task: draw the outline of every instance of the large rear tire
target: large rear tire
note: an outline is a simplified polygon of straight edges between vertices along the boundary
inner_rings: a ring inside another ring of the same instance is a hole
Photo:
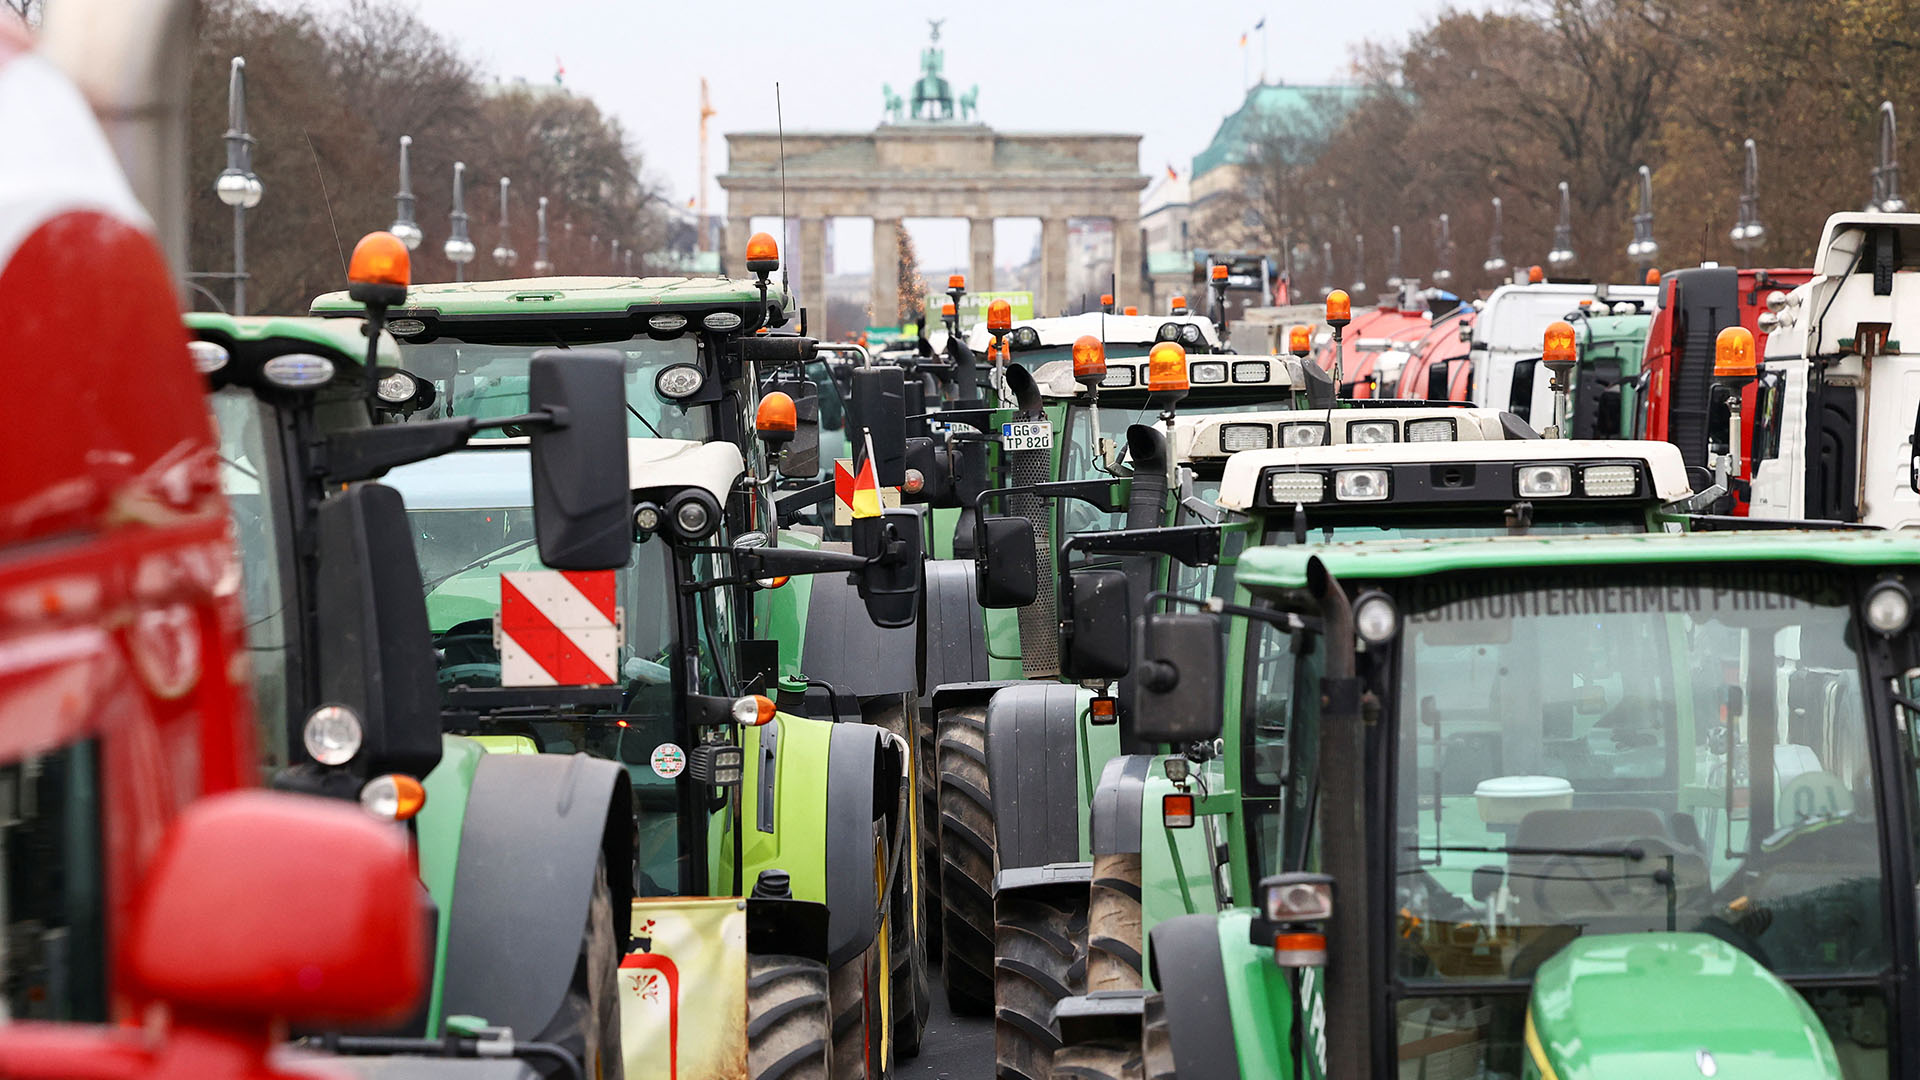
[[[1136,990],[1142,987],[1142,920],[1139,853],[1096,855],[1093,860],[1090,895],[1088,946],[1088,991]]]
[[[768,955],[748,958],[747,1036],[748,1080],[829,1080],[831,1028],[828,973],[823,962],[794,956]]]
[[[1140,1047],[1115,1040],[1102,1040],[1095,1042],[1065,1045],[1054,1053],[1051,1077],[1055,1080],[1143,1080],[1143,1067]]]
[[[830,972],[830,999],[833,1017],[831,1074],[834,1080],[875,1080],[884,1075],[881,1067],[880,1012],[878,1004],[878,973],[875,959],[879,948],[875,946]]]
[[[939,774],[936,724],[930,712],[914,707],[916,743],[916,789],[920,804],[920,864],[922,868],[922,894],[928,956],[941,956],[942,940],[940,850],[940,813],[938,801]]]
[[[557,1043],[576,1055],[588,1080],[622,1080],[624,1073],[621,1041],[619,964],[621,957],[604,855],[598,864],[574,974],[564,1002],[544,1031],[535,1036],[540,1041]]]
[[[1087,929],[1086,898],[1068,893],[1043,894],[1014,892],[997,898],[995,965],[995,1041],[996,1075],[1002,1080],[1047,1080],[1055,1051],[1063,1045],[1053,1011],[1061,1000],[1084,992],[1086,974],[1085,937]]]
[[[1165,1012],[1163,996],[1156,993],[1148,996],[1145,1002],[1142,1021],[1142,1057],[1146,1080],[1176,1080],[1177,1076],[1170,1045],[1170,1031]]]
[[[989,1016],[994,1004],[993,943],[994,915],[992,885],[995,868],[995,831],[986,760],[986,706],[980,704],[941,710],[938,719],[938,745],[943,978],[952,1012],[962,1016]]]

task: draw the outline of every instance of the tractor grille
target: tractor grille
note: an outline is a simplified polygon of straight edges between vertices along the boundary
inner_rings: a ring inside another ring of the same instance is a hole
[[[1040,586],[1034,603],[1019,609],[1019,622],[1023,672],[1029,678],[1051,677],[1059,673],[1054,550],[1051,533],[1053,518],[1051,501],[1030,495],[1015,495],[1007,498],[1007,512],[1032,521]],[[1007,485],[1012,486],[1042,483],[1050,480],[1051,450],[1027,450],[1007,452]]]

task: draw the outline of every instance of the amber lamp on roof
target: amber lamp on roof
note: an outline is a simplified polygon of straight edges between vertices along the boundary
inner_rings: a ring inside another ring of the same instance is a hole
[[[957,308],[953,302],[949,301],[941,304],[941,315],[946,318],[951,318],[955,316]]]
[[[1660,271],[1656,268],[1649,268],[1644,279],[1646,285],[1658,285],[1660,281]]]
[[[1189,389],[1187,357],[1184,347],[1175,342],[1160,342],[1151,349],[1148,360],[1148,390],[1153,391],[1184,391]]]
[[[1211,269],[1211,280],[1217,283],[1228,281],[1229,273],[1229,268],[1224,264],[1216,264]]]
[[[1528,274],[1528,283],[1533,284],[1544,283],[1545,277],[1543,268],[1536,264],[1529,267]]]
[[[759,275],[768,274],[779,268],[779,256],[778,245],[772,236],[764,232],[752,234],[748,242],[745,255],[746,266],[749,272]]]
[[[1755,337],[1752,332],[1743,326],[1735,325],[1724,328],[1716,337],[1714,372],[1715,378],[1729,378],[1750,377],[1757,374]]]
[[[783,442],[793,436],[797,429],[797,412],[795,403],[791,396],[783,392],[775,391],[764,396],[757,407],[755,417],[756,432],[761,438],[770,442]]]
[[[954,274],[949,276],[948,285],[948,289],[960,290],[965,288],[965,278],[964,274]]]
[[[1326,321],[1335,328],[1341,328],[1351,322],[1351,305],[1350,296],[1345,290],[1335,289],[1330,292],[1326,300]]]
[[[1139,312],[1137,306],[1126,306],[1123,310],[1123,314],[1127,316],[1137,316]]]
[[[986,322],[989,332],[1005,332],[1011,330],[1011,305],[1009,301],[1002,299],[996,299],[989,304]]]
[[[410,254],[404,243],[392,233],[385,231],[375,231],[364,236],[356,245],[351,257],[348,276],[350,283],[406,287],[410,282]]]
[[[1550,323],[1543,335],[1542,363],[1549,368],[1570,368],[1576,361],[1575,331],[1571,324],[1561,319]]]
[[[1181,295],[1175,295],[1170,300],[1170,313],[1177,315],[1186,313],[1188,305],[1185,297]]]
[[[1311,351],[1311,330],[1306,324],[1297,324],[1290,327],[1289,332],[1289,350],[1294,356],[1303,358]]]
[[[1072,346],[1073,371],[1075,380],[1090,386],[1097,385],[1106,377],[1107,369],[1104,345],[1098,337],[1091,335],[1081,335]]]

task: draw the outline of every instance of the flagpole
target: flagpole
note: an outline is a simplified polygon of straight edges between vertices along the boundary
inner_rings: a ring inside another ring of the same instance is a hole
[[[1267,32],[1264,25],[1267,18],[1263,15],[1261,20],[1260,29],[1262,37],[1262,67],[1261,84],[1265,85],[1268,72]]]

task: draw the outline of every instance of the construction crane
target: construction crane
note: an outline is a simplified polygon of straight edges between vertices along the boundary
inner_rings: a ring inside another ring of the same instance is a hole
[[[697,210],[698,232],[697,251],[706,252],[713,249],[709,224],[707,201],[708,185],[708,151],[709,119],[717,113],[710,104],[707,80],[703,76],[700,81],[699,137]]]

